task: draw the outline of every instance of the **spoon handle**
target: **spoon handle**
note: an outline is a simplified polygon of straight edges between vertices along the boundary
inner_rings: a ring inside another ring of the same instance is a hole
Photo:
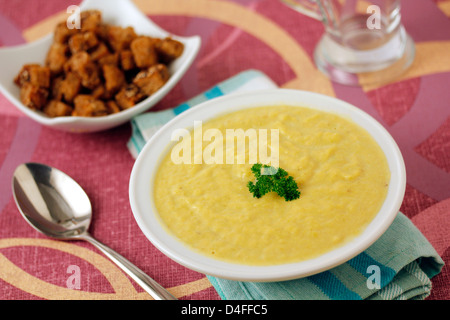
[[[80,239],[85,240],[92,244],[97,248],[115,263],[127,274],[134,280],[148,293],[156,300],[177,300],[175,297],[159,284],[137,267],[125,258],[107,246],[97,240],[88,234],[86,233],[79,237]]]

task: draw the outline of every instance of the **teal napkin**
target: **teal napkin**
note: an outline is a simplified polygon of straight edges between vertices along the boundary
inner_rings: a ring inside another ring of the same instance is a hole
[[[431,278],[439,273],[442,269],[444,262],[427,240],[408,218],[399,212],[397,216],[389,228],[375,243],[362,253],[347,262],[332,269],[309,277],[287,281],[273,282],[244,282],[228,280],[210,276],[208,278],[222,299],[233,300],[350,300],[377,299],[387,300],[402,299],[425,299],[431,292]],[[276,88],[276,84],[261,72],[254,70],[248,70],[224,81],[173,109],[142,114],[132,119],[132,135],[128,143],[128,147],[132,155],[136,157],[145,144],[156,131],[171,119],[182,112],[199,103],[222,95],[245,91]]]

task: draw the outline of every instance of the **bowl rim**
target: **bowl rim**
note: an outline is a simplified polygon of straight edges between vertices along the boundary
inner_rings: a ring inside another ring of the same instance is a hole
[[[388,228],[396,217],[402,202],[406,185],[406,173],[402,154],[395,141],[385,128],[371,116],[364,111],[342,100],[316,93],[292,89],[271,89],[268,90],[231,94],[203,102],[183,112],[160,128],[146,144],[138,156],[131,171],[129,186],[130,205],[135,219],[142,232],[157,249],[176,262],[190,269],[208,275],[231,280],[260,282],[290,280],[309,276],[330,269],[347,261],[364,251],[378,239]],[[276,105],[275,101],[279,101],[278,105],[294,105],[333,112],[345,116],[349,116],[373,136],[385,153],[391,173],[391,179],[387,197],[382,207],[373,220],[361,234],[342,246],[317,257],[303,261],[278,265],[264,266],[244,265],[216,260],[196,252],[167,232],[159,220],[151,197],[154,174],[159,166],[162,156],[167,153],[170,145],[170,131],[177,128],[193,127],[185,125],[196,120],[206,121],[221,114],[262,105]]]
[[[99,117],[84,117],[72,116],[56,117],[52,118],[47,116],[40,111],[32,110],[24,105],[18,97],[0,83],[0,90],[11,103],[26,116],[43,125],[67,131],[76,132],[92,132],[106,130],[120,125],[130,120],[135,116],[148,110],[154,106],[168,94],[181,79],[187,71],[195,59],[201,47],[201,37],[197,35],[189,36],[182,36],[176,35],[162,28],[154,22],[147,16],[130,0],[121,0],[120,5],[125,6],[134,13],[139,21],[145,21],[147,25],[151,26],[151,32],[157,33],[163,36],[169,36],[183,43],[189,50],[184,53],[185,57],[183,61],[171,75],[167,82],[157,91],[132,107],[117,113]],[[0,48],[0,53],[6,54],[21,51],[25,51],[48,44],[49,47],[53,37],[53,32],[51,32],[34,41],[22,44]],[[94,0],[84,0],[78,5],[81,10],[89,10],[93,8],[103,11],[105,6],[116,8],[114,3],[105,3]],[[120,15],[119,9],[114,9],[115,15]]]

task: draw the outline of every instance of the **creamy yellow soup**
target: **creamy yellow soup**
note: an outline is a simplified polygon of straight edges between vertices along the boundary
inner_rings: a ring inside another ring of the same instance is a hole
[[[269,265],[296,262],[315,257],[341,246],[362,232],[378,212],[386,197],[390,176],[388,165],[384,153],[371,136],[363,129],[351,121],[340,116],[307,108],[287,106],[273,106],[248,109],[227,114],[202,124],[203,133],[210,128],[219,129],[226,140],[226,129],[279,129],[279,166],[287,171],[297,183],[301,194],[299,199],[287,201],[272,191],[260,198],[256,198],[248,191],[247,182],[256,180],[251,171],[252,163],[234,164],[227,162],[220,164],[176,164],[170,151],[162,161],[156,175],[153,196],[157,210],[163,223],[171,233],[187,245],[200,253],[225,261],[250,265]],[[204,140],[202,147],[204,151],[213,142]]]

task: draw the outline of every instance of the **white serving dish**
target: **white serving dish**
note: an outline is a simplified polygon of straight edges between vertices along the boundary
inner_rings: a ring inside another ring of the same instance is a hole
[[[201,40],[199,36],[187,37],[180,37],[169,33],[155,24],[129,0],[110,0],[106,1],[96,0],[86,0],[80,4],[80,10],[95,9],[101,10],[104,23],[125,27],[132,26],[138,35],[147,35],[162,38],[169,36],[183,43],[185,47],[183,54],[168,66],[171,76],[167,83],[155,93],[131,108],[118,113],[105,116],[92,118],[84,117],[60,117],[52,118],[39,111],[31,110],[20,102],[20,89],[13,81],[25,63],[38,63],[43,65],[48,51],[53,40],[53,33],[49,34],[43,38],[31,43],[12,47],[0,48],[0,91],[24,114],[43,125],[68,132],[91,132],[104,130],[124,124],[135,116],[148,110],[162,99],[172,89],[185,73],[195,59],[201,45]]]

